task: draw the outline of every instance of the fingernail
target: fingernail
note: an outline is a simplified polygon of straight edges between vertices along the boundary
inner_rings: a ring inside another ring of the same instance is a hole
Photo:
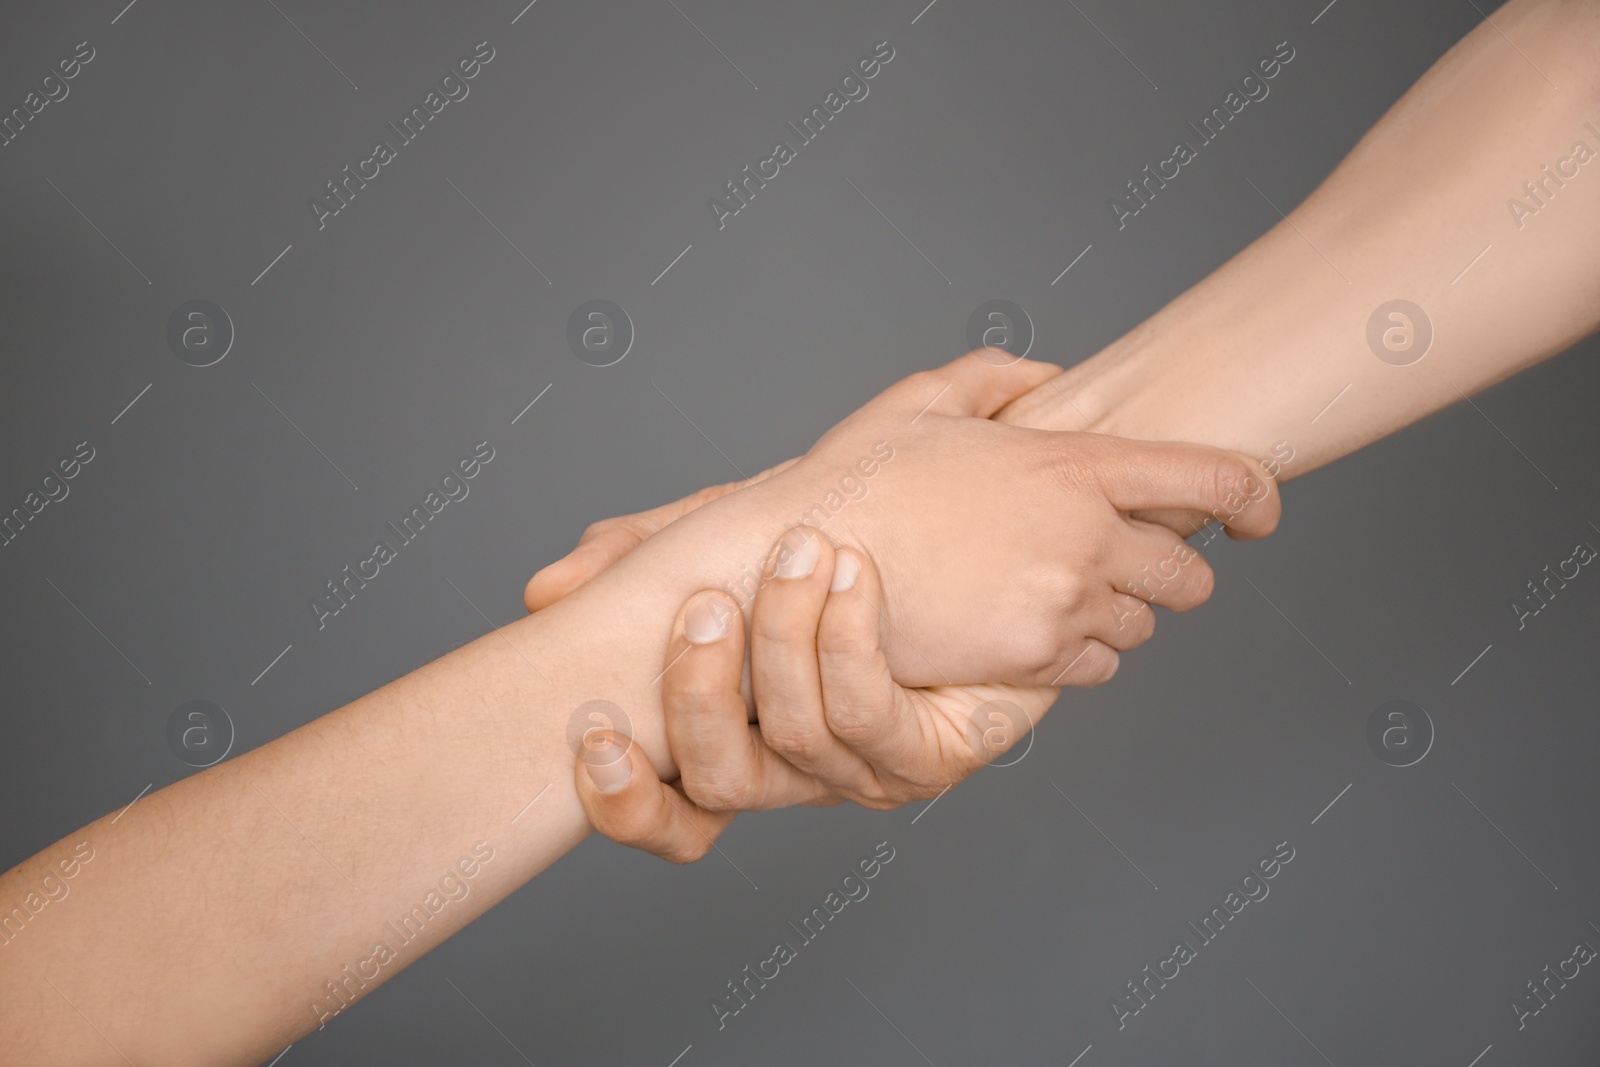
[[[702,594],[691,603],[685,615],[685,635],[692,644],[703,645],[717,641],[727,636],[729,629],[729,619],[732,613],[727,603],[715,594]]]
[[[852,588],[860,572],[861,566],[859,559],[854,553],[847,550],[841,550],[836,556],[835,567],[830,588],[832,592],[842,592]]]
[[[819,558],[820,544],[814,532],[805,527],[797,527],[784,535],[779,544],[775,569],[775,577],[787,579],[797,579],[809,576],[814,570]]]
[[[632,776],[631,762],[627,757],[627,750],[609,738],[583,742],[581,754],[587,772],[596,789],[603,794],[615,794],[627,786]]]

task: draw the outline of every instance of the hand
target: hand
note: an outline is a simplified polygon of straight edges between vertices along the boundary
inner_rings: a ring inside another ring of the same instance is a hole
[[[733,482],[707,487],[678,500],[646,511],[597,521],[586,528],[574,549],[561,559],[541,569],[526,584],[523,598],[530,614],[549,606],[582,586],[645,540],[675,520],[721,497],[769,478],[795,463],[797,459],[790,459],[755,475],[745,482]]]
[[[767,581],[755,596],[748,639],[738,603],[720,591],[702,591],[689,599],[675,621],[661,683],[666,732],[680,776],[671,786],[662,782],[643,751],[621,735],[599,730],[585,738],[576,770],[576,791],[593,827],[614,840],[680,863],[700,859],[738,811],[849,800],[880,810],[936,795],[1012,747],[1042,716],[1059,693],[1055,688],[982,685],[906,689],[894,683],[880,642],[882,584],[869,558],[821,539],[812,571]],[[748,643],[751,685],[761,721],[752,724],[740,681]],[[774,565],[786,551],[781,543],[774,551]]]
[[[1095,685],[1112,677],[1121,652],[1137,646],[1153,633],[1152,603],[1186,611],[1207,599],[1214,579],[1207,564],[1172,531],[1128,516],[1134,509],[1171,507],[1227,514],[1231,529],[1243,536],[1262,536],[1276,525],[1279,504],[1270,479],[1249,458],[1203,446],[1126,441],[1094,434],[1035,431],[993,423],[986,416],[1057,370],[1025,361],[997,367],[971,354],[941,369],[902,380],[830,431],[800,460],[767,479],[687,516],[657,537],[715,537],[737,513],[796,522],[787,551],[797,560],[815,557],[816,528],[873,559],[884,581],[885,652],[896,681],[911,686],[999,681],[1025,685]],[[764,578],[753,561],[728,587],[745,604]]]
[[[1208,566],[1170,530],[1132,516],[1153,509],[1200,511],[1221,518],[1235,537],[1263,536],[1275,527],[1280,507],[1271,479],[1249,458],[1201,446],[1136,442],[1092,434],[1031,431],[980,420],[1058,371],[1026,360],[997,367],[979,352],[897,384],[827,434],[802,460],[778,467],[747,492],[771,491],[818,503],[795,519],[826,529],[841,542],[869,546],[889,587],[886,648],[898,681],[914,685],[998,680],[1024,684],[1099,685],[1115,672],[1118,655],[1149,638],[1154,622],[1145,602],[1187,611],[1207,599],[1213,580]],[[576,552],[536,575],[525,592],[531,607],[540,607],[582,583],[656,531],[705,502],[740,488],[722,485],[667,507],[593,526]],[[740,598],[760,579],[751,572]]]
[[[576,590],[663,528],[692,511],[733,492],[765,480],[793,465],[798,460],[793,458],[757,474],[746,481],[709,486],[678,500],[645,511],[599,520],[586,528],[572,552],[535,573],[525,585],[524,598],[528,612],[537,612]],[[1260,536],[1231,528],[1232,515],[1180,509],[1144,509],[1130,513],[1133,518],[1167,527],[1187,538],[1214,518],[1221,520],[1230,537]],[[1000,422],[1036,427],[1054,422],[1054,408],[1040,408],[1048,397],[1041,388],[1018,396],[992,416]],[[989,349],[968,354],[989,363],[1010,363],[1015,359],[1007,352]]]
[[[909,578],[936,574],[959,607],[962,568],[1015,587],[1018,560],[1047,576],[1087,557],[1090,578],[1109,573],[1117,538],[1136,540],[1144,525],[1119,514],[1112,493],[1138,503],[1228,512],[1238,534],[1261,535],[1276,525],[1277,499],[1245,459],[1212,450],[1109,441],[1084,435],[1032,433],[933,412],[953,392],[967,416],[982,415],[1049,371],[1033,365],[1011,373],[968,358],[938,373],[908,379],[844,423],[790,469],[688,519],[664,538],[691,541],[737,527],[739,511],[761,513],[823,499],[805,518],[866,546],[841,550],[838,590],[826,591],[835,570],[833,542],[813,528],[793,528],[748,584],[697,594],[679,615],[664,655],[662,725],[676,771],[661,771],[623,739],[592,735],[576,783],[593,823],[605,833],[684,861],[702,854],[736,809],[851,800],[881,808],[940,791],[1004,749],[1038,720],[1057,692],[1034,677],[1025,684],[903,688],[884,638],[903,637],[873,560],[887,558]],[[1141,599],[1087,583],[1076,615],[1099,598],[1117,625],[1100,678],[1116,670],[1115,647],[1131,647],[1149,634],[1148,600],[1192,607],[1209,591],[1211,573],[1193,551],[1164,528],[1157,534],[1171,551],[1128,585]],[[899,447],[877,448],[877,462],[848,465],[850,505],[815,496],[839,472],[841,459],[887,428],[910,428]],[[1052,550],[1020,516],[1068,536],[1087,528],[1100,537],[1100,553]],[[930,598],[912,589],[902,613],[912,628],[948,642],[930,623]],[[1007,633],[1072,630],[1073,610],[1030,624],[1025,613]],[[739,693],[745,621],[740,603],[750,604],[751,694]],[[1054,677],[1071,672],[1104,644],[1091,637]],[[999,546],[971,560],[970,545],[991,540]],[[750,706],[760,708],[760,723],[751,726]]]

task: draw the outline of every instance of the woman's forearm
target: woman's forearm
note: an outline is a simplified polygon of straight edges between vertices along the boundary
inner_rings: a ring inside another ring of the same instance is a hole
[[[988,420],[995,409],[1056,372],[1040,363],[997,366],[967,356],[938,371],[907,378],[834,428],[791,468],[682,517],[572,594],[263,747],[157,792],[67,838],[0,878],[0,902],[20,899],[37,916],[0,944],[0,1062],[217,1064],[260,1061],[354,1002],[553,862],[588,833],[574,778],[574,746],[589,728],[606,728],[637,743],[663,782],[676,778],[659,701],[665,651],[675,633],[717,636],[766,582],[818,574],[824,539],[848,544],[882,576],[881,662],[898,679],[1014,682],[1037,695],[1076,668],[1084,678],[1110,677],[1117,653],[1149,635],[1137,622],[1124,630],[1114,608],[1131,612],[1110,576],[1165,565],[1185,545],[1130,529],[1118,513],[1143,506],[1208,508],[1255,476],[1237,457],[1199,446],[1128,446],[1112,460],[1101,437],[1016,430]],[[1198,604],[1210,587],[1204,570],[1193,566],[1142,592],[1155,603]],[[675,617],[694,592],[725,589],[721,615]],[[811,635],[782,633],[758,612],[744,615],[758,646]],[[1276,524],[1275,500],[1238,529],[1259,537]],[[804,762],[803,721],[773,744]],[[26,902],[39,886],[61,898],[37,909]],[[226,1018],[225,1028],[195,1027],[194,1018]]]
[[[144,797],[75,833],[0,877],[0,907],[25,911],[0,940],[0,1060],[10,1063],[259,1063],[326,1021],[496,903],[582,840],[589,828],[575,794],[569,720],[586,701],[607,699],[625,710],[630,733],[666,779],[674,775],[663,733],[656,685],[673,617],[690,593],[760,567],[772,543],[801,512],[771,492],[723,502],[697,519],[707,536],[685,529],[650,546],[627,573],[609,576],[544,613],[521,619],[265,746]],[[198,1018],[228,1019],[226,1027],[196,1026]]]
[[[1589,3],[1513,0],[1453,48],[1396,104],[1317,190],[1277,226],[1124,338],[1008,407],[1005,420],[1052,429],[1092,429],[1135,438],[1203,441],[1266,458],[1283,442],[1295,457],[1282,476],[1295,477],[1361,447],[1565,348],[1600,326],[1600,67],[1600,9]],[[1431,321],[1432,345],[1415,363],[1426,326],[1413,312],[1392,319],[1378,310],[1396,299],[1410,301]],[[1376,349],[1369,341],[1369,322],[1377,314]]]

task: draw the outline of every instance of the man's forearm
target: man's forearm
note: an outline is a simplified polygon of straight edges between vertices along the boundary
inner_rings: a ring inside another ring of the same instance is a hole
[[[1513,0],[1451,50],[1393,107],[1314,194],[1273,229],[1124,338],[1009,406],[1002,419],[1051,429],[1089,429],[1135,438],[1202,441],[1265,458],[1283,441],[1296,455],[1283,477],[1304,474],[1559,351],[1600,326],[1600,94],[1593,57],[1600,52],[1600,8],[1587,3]],[[1378,340],[1391,328],[1387,362],[1369,344],[1368,325],[1378,308],[1400,298],[1421,306],[1432,327],[1431,350],[1415,362],[1425,324],[1381,317]]]

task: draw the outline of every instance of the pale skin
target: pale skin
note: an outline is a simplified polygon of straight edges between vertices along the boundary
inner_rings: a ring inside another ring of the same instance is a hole
[[[660,776],[675,777],[656,686],[679,605],[695,590],[761,574],[775,540],[850,475],[872,486],[828,524],[883,572],[884,622],[899,638],[887,651],[899,678],[1011,683],[1036,718],[1053,698],[1052,679],[1095,684],[1115,671],[1118,653],[1148,637],[1149,625],[1118,627],[1114,617],[1146,602],[1116,588],[1185,546],[1170,530],[1126,517],[1144,507],[1214,508],[1232,493],[1254,493],[1260,502],[1233,522],[1241,536],[1265,535],[1277,523],[1277,495],[1253,461],[1205,446],[1132,442],[1003,426],[987,416],[1059,370],[1036,362],[993,366],[974,356],[902,382],[838,426],[789,469],[686,518],[550,609],[508,625],[280,739],[154,793],[85,827],[0,877],[1,924],[12,918],[0,948],[0,1060],[13,1063],[260,1063],[356,1000],[552,863],[591,830],[575,792],[568,721],[598,698],[625,709],[632,738]],[[1181,610],[1196,606],[1210,593],[1210,574],[1198,556],[1172,581],[1141,594]],[[988,617],[996,634],[1032,633],[1028,642],[966,640],[952,619]],[[399,930],[419,904],[421,920]]]
[[[972,682],[971,707],[996,683],[1035,720],[1054,697],[1050,682],[1103,681],[1138,635],[1114,623],[1146,565],[1161,566],[1172,544],[1133,514],[1224,513],[1245,537],[1271,530],[1277,496],[1236,513],[1227,503],[1263,472],[1228,453],[1185,446],[1168,451],[1094,435],[1015,437],[975,418],[1158,440],[1198,440],[1263,459],[1283,440],[1297,455],[1279,476],[1297,476],[1555,352],[1596,328],[1600,201],[1581,192],[1587,170],[1516,231],[1504,203],[1545,163],[1564,157],[1600,108],[1592,59],[1600,40],[1593,4],[1516,2],[1492,16],[1517,47],[1484,26],[1445,57],[1292,217],[1123,341],[1062,376],[1032,363],[994,369],[977,357],[910,383],[783,473],[695,511],[653,537],[667,511],[594,538],[582,559],[533,583],[558,601],[270,744],[153,794],[74,833],[0,877],[0,909],[27,899],[87,840],[95,851],[67,882],[71,893],[41,910],[0,948],[0,1060],[34,1063],[247,1063],[263,1061],[319,1022],[311,1002],[337,1005],[322,984],[374,955],[374,940],[487,842],[494,855],[455,877],[470,893],[445,905],[358,992],[367,992],[543,869],[590,832],[566,730],[571,711],[599,696],[626,708],[631,719],[630,769],[669,782],[679,777],[655,679],[685,632],[679,608],[696,592],[734,581],[881,439],[899,442],[869,496],[829,523],[802,592],[839,572],[833,541],[862,556],[856,593],[881,588],[885,622],[872,637],[900,683]],[[890,804],[928,790],[931,767],[956,776],[970,765],[918,763],[864,727],[818,734],[817,704],[799,701],[775,717],[787,788],[813,803],[856,794]],[[955,585],[982,613],[997,611],[992,589],[1010,572],[1047,573],[1074,590],[1068,610],[1046,598],[1005,603],[991,633],[1031,634],[1027,647],[973,646],[951,621],[950,560],[981,556]],[[1042,513],[1060,543],[1032,541],[1019,523],[1010,542],[942,540],[917,514],[916,486],[960,489],[950,517]],[[1381,364],[1365,346],[1370,310],[1397,295],[1426,307],[1438,333],[1434,352],[1410,368]],[[1208,589],[1191,563],[1176,587],[1141,591],[1184,608]],[[1013,457],[975,472],[961,464],[979,441],[984,455]],[[956,386],[914,425],[910,416],[953,379]],[[1452,288],[1459,269],[1491,240],[1496,247]],[[1347,383],[1355,383],[1329,413],[1309,421]],[[726,812],[699,812],[709,833]],[[738,630],[703,647],[732,648]]]
[[[1006,406],[995,418],[1023,425],[1086,429],[1140,438],[1203,441],[1269,460],[1279,481],[1298,477],[1557,353],[1600,327],[1600,69],[1592,61],[1600,41],[1600,4],[1516,1],[1495,12],[1436,64],[1292,215],[1124,338]],[[681,861],[704,853],[708,827],[724,827],[735,811],[802,801],[872,800],[861,792],[873,780],[945,783],[962,779],[976,764],[966,750],[917,741],[908,727],[938,691],[905,691],[860,662],[845,670],[825,649],[842,636],[802,598],[772,595],[766,607],[797,633],[813,626],[814,648],[799,640],[752,649],[753,676],[812,676],[808,735],[781,737],[787,767],[775,774],[758,728],[747,740],[741,712],[727,700],[729,648],[693,649],[679,666],[692,670],[667,691],[668,736],[688,735],[671,794],[636,757],[628,783],[612,768],[602,794],[580,769],[580,793],[597,827],[614,839]],[[524,595],[531,610],[561,597],[675,517],[733,487],[716,487],[660,509],[595,525],[575,552],[533,577]],[[1436,334],[1429,354],[1405,367],[1380,360],[1368,344],[1367,324],[1375,309],[1397,297],[1422,306]],[[849,716],[829,715],[828,682],[854,698]],[[864,765],[811,757],[849,743]],[[1188,533],[1202,515],[1145,514]],[[1579,163],[1578,141],[1594,152],[1593,163]],[[860,676],[875,677],[871,697],[862,694]]]

